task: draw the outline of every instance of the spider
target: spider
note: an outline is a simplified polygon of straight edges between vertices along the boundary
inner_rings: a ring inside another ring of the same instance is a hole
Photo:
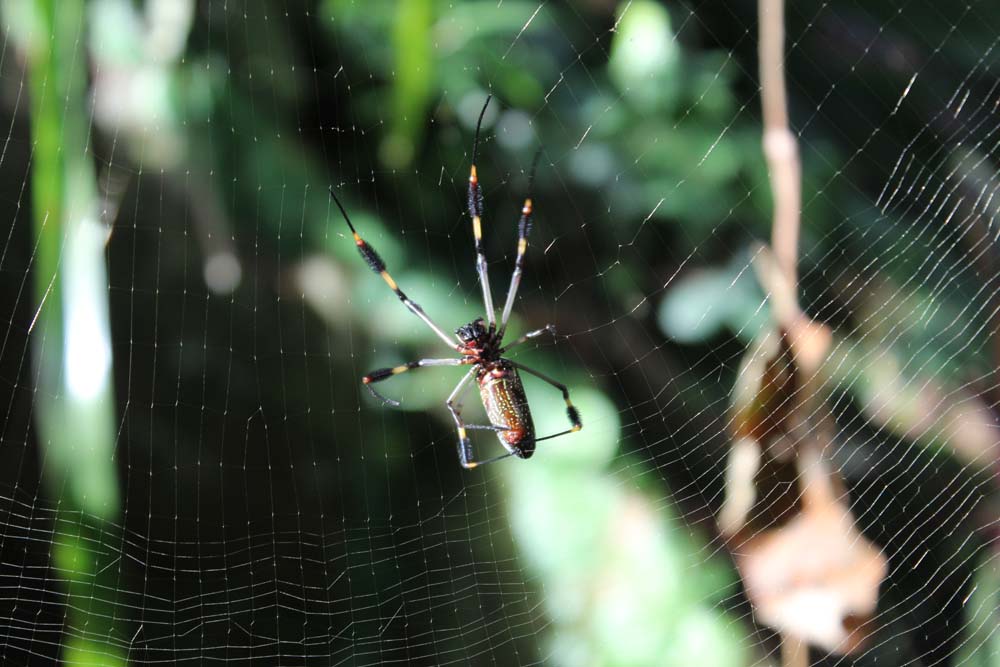
[[[548,376],[502,356],[510,349],[547,332],[556,334],[553,325],[529,332],[507,345],[503,345],[503,339],[521,278],[532,218],[531,186],[535,169],[533,165],[518,227],[518,241],[515,265],[499,325],[496,320],[483,246],[481,225],[483,200],[477,176],[476,162],[481,124],[492,96],[488,96],[479,116],[474,141],[468,188],[468,208],[472,223],[477,259],[476,265],[486,313],[486,323],[482,317],[456,329],[454,340],[434,323],[421,307],[407,297],[387,271],[385,263],[371,246],[360,237],[342,205],[331,188],[330,193],[345,219],[362,258],[375,273],[379,274],[404,305],[427,325],[442,341],[462,356],[456,358],[422,359],[391,368],[378,369],[364,376],[361,381],[375,397],[390,405],[399,406],[397,402],[382,396],[371,385],[396,375],[421,367],[472,365],[471,369],[462,377],[445,402],[454,420],[458,437],[458,454],[461,465],[467,470],[512,456],[525,459],[534,454],[536,443],[578,431],[582,428],[579,412],[572,403],[566,386]],[[561,391],[572,428],[536,439],[532,416],[519,371],[533,375]],[[466,424],[461,417],[463,391],[474,376],[490,425]],[[467,430],[493,430],[508,453],[483,460],[475,460]]]

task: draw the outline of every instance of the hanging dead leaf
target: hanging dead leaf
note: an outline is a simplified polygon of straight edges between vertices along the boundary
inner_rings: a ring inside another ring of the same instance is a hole
[[[719,515],[719,527],[724,536],[732,537],[742,530],[754,532],[779,525],[792,517],[799,508],[799,494],[795,491],[797,475],[796,462],[798,444],[816,436],[816,428],[828,420],[829,410],[824,404],[824,380],[821,372],[832,345],[832,331],[826,325],[810,320],[797,306],[794,287],[781,270],[769,248],[760,245],[754,257],[754,266],[762,285],[770,296],[777,327],[763,336],[749,349],[742,362],[733,396],[731,429],[734,443],[727,466],[725,503]]]
[[[784,634],[792,635],[834,653],[849,654],[861,647],[872,627],[867,621],[875,614],[879,587],[888,570],[887,561],[880,551],[857,530],[853,516],[841,498],[835,495],[835,487],[828,473],[817,474],[815,470],[802,476],[803,503],[801,512],[781,527],[756,533],[741,543],[732,545],[734,558],[758,620]],[[812,465],[821,465],[817,456]]]
[[[795,487],[796,478],[794,442],[805,435],[805,424],[800,418],[799,404],[804,394],[799,389],[796,366],[787,337],[780,331],[772,331],[765,335],[747,353],[741,366],[734,392],[732,428],[734,443],[727,464],[725,502],[719,516],[719,528],[724,535],[732,536],[743,530],[758,531],[786,521],[797,510],[798,494],[787,492]]]
[[[784,435],[788,434],[794,426],[787,421],[794,411],[797,386],[796,369],[787,338],[780,330],[765,334],[747,353],[741,366],[734,391],[733,412],[733,425],[734,439],[749,438],[758,442],[765,448]]]

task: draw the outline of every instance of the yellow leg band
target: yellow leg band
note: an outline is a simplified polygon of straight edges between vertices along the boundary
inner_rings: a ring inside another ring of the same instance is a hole
[[[386,271],[382,271],[380,274],[383,279],[388,285],[392,290],[397,290],[398,286],[394,280]]]

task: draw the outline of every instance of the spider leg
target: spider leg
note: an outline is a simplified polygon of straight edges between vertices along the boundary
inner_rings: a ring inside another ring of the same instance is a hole
[[[549,324],[540,329],[526,333],[508,345],[500,349],[500,354],[502,354],[508,350],[545,333],[549,332],[555,335],[556,331],[554,325]]]
[[[434,331],[436,335],[452,349],[461,350],[460,346],[437,325],[429,317],[421,307],[407,297],[387,271],[385,263],[373,248],[359,236],[342,205],[331,187],[330,194],[340,210],[353,235],[355,243],[362,257],[368,265],[375,273],[379,274],[404,305]]]
[[[424,359],[403,364],[395,367],[378,369],[369,373],[362,377],[362,382],[375,397],[387,404],[398,407],[400,403],[384,396],[375,390],[371,385],[407,371],[418,368],[430,366],[457,366],[467,363],[464,359],[456,358],[446,359]]]
[[[531,192],[538,160],[541,154],[540,148],[535,154],[529,178],[528,193],[523,205],[520,219],[518,225],[518,244],[515,265],[502,314],[499,330],[499,336],[502,337],[507,325],[513,307],[523,271],[523,263],[528,244],[528,237],[531,231],[532,215],[532,203]]]
[[[474,460],[471,442],[466,433],[466,429],[507,430],[505,427],[470,425],[465,424],[461,416],[461,401],[457,399],[465,389],[468,382],[475,374],[476,368],[473,368],[461,379],[447,399],[446,404],[454,419],[459,440],[458,445],[458,453],[461,465],[466,469],[470,469],[506,458],[512,454],[508,453],[481,461]]]
[[[477,260],[477,270],[482,289],[484,304],[491,331],[495,328],[496,323],[491,291],[489,282],[487,265],[482,242],[482,226],[481,221],[483,209],[483,198],[478,182],[476,162],[481,124],[492,95],[488,95],[479,117],[474,142],[468,189],[468,206],[469,214],[472,220]]]
[[[461,463],[464,468],[471,469],[495,462],[505,459],[513,455],[512,453],[507,453],[482,460],[476,461],[472,460],[471,446],[468,450],[460,450]]]
[[[546,382],[558,389],[562,392],[567,408],[567,416],[571,424],[571,428],[551,435],[536,439],[535,443],[582,430],[582,424],[578,410],[571,402],[568,390],[566,386],[542,373],[524,365],[511,361],[510,362],[513,366],[518,369],[533,375]]]

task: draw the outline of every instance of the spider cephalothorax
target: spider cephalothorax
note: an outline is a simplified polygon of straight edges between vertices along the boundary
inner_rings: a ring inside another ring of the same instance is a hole
[[[463,344],[463,353],[472,356],[481,361],[489,361],[499,357],[499,350],[500,338],[495,331],[495,327],[487,328],[484,324],[483,318],[477,318],[476,320],[457,329],[456,334]]]
[[[489,101],[489,96],[478,119],[469,178],[468,203],[477,256],[477,270],[486,308],[487,320],[479,318],[455,330],[457,342],[432,321],[420,306],[410,300],[389,274],[384,263],[372,247],[358,235],[346,212],[331,188],[330,193],[347,222],[358,250],[367,264],[380,275],[404,305],[434,331],[437,336],[462,356],[456,358],[424,359],[374,371],[363,377],[362,381],[375,396],[390,404],[399,404],[382,396],[371,385],[412,369],[429,366],[472,366],[447,399],[446,404],[453,417],[459,437],[458,453],[462,467],[471,468],[510,456],[529,458],[534,451],[537,442],[580,430],[582,426],[578,412],[571,402],[566,386],[541,373],[502,356],[504,352],[544,333],[555,333],[552,325],[527,333],[504,347],[503,339],[521,278],[533,210],[530,195],[524,202],[518,227],[518,243],[514,269],[499,324],[494,310],[482,240],[481,224],[483,203],[476,170],[476,159],[480,127]],[[518,370],[532,374],[560,390],[565,401],[571,429],[536,439],[530,408]],[[482,401],[490,421],[489,425],[465,424],[461,416],[461,392],[473,378],[478,384]],[[467,435],[467,429],[493,430],[508,453],[480,461],[474,460],[471,442]]]
[[[480,317],[472,322],[458,328],[455,333],[464,344],[470,346],[482,347],[490,338],[489,332],[483,323],[485,321]]]

